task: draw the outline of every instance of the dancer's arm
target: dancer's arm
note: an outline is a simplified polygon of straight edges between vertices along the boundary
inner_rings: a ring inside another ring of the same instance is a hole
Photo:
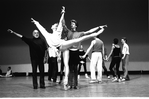
[[[114,46],[114,44],[112,44],[111,52],[110,53],[107,58],[108,61],[111,56],[113,52]]]
[[[47,37],[48,33],[49,34],[46,29],[42,26],[41,27],[40,23],[32,18],[31,19],[32,21],[36,26],[44,37]]]
[[[82,57],[83,58],[87,57],[86,56],[87,54],[88,56],[88,54],[94,45],[95,44],[95,40],[93,40],[90,45],[86,52]]]
[[[17,36],[21,38],[24,36],[20,34],[15,32],[10,29],[8,29],[8,33],[9,32],[16,35]]]
[[[105,53],[104,49],[104,45],[103,43],[102,50],[102,54],[104,61],[106,59],[104,55],[105,55],[104,51]]]
[[[58,28],[57,26],[57,31],[61,32],[63,28],[63,22],[65,11],[65,7],[63,6],[62,10],[61,14],[62,13],[61,17],[59,21]]]
[[[94,32],[100,28],[102,27],[100,26],[93,28],[85,32],[84,31],[84,35],[90,34],[90,33]],[[107,25],[104,25],[104,27],[107,27]]]
[[[89,61],[91,61],[90,57],[89,56],[87,57]]]
[[[126,55],[126,51],[127,49],[124,45],[123,51],[123,55],[122,59],[124,59]]]

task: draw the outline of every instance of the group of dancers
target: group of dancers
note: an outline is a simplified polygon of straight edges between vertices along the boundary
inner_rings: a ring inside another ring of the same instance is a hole
[[[39,84],[40,82],[40,88],[45,88],[44,75],[44,63],[45,53],[48,49],[48,54],[50,58],[49,61],[48,59],[50,65],[56,65],[52,67],[54,68],[57,67],[55,61],[56,63],[56,57],[58,57],[61,52],[61,57],[65,70],[65,74],[63,81],[64,88],[65,90],[72,89],[78,89],[78,65],[80,61],[80,57],[82,59],[86,58],[91,49],[93,50],[92,52],[90,68],[91,74],[91,83],[96,81],[97,82],[101,82],[102,80],[102,68],[103,60],[107,60],[103,57],[104,53],[104,42],[99,39],[99,35],[103,32],[105,27],[107,27],[107,25],[100,26],[96,27],[84,32],[77,32],[77,30],[78,24],[76,20],[71,20],[71,29],[68,29],[65,23],[64,17],[65,11],[65,7],[63,7],[61,12],[61,16],[59,22],[60,23],[55,23],[51,28],[53,32],[49,33],[39,22],[32,18],[31,19],[32,21],[38,29],[33,31],[33,38],[28,38],[20,34],[15,32],[10,29],[8,29],[9,32],[14,34],[22,39],[25,43],[29,45],[30,53],[30,57],[32,66],[33,80],[33,87],[34,89],[38,89],[37,73],[37,67],[39,67],[40,79]],[[81,42],[88,39],[94,37],[94,39],[91,43],[90,47],[87,50],[85,54],[81,56],[79,55],[79,51],[81,44]],[[125,64],[128,63],[129,54],[128,45],[125,43],[124,44],[122,52],[124,54],[122,58],[123,60],[124,58],[124,70],[127,71]],[[44,36],[45,40],[41,39],[39,35],[39,31]],[[98,75],[96,79],[95,71],[95,68],[97,67],[97,68]],[[117,52],[116,46],[115,44],[113,48],[112,46],[114,52]],[[125,73],[124,78],[122,79],[126,79],[127,76],[128,78],[128,73]],[[127,40],[123,39],[121,40],[126,43],[126,41]],[[49,80],[51,80],[51,77],[48,77]],[[115,56],[117,55],[119,53],[116,53]],[[53,79],[54,81],[57,79]],[[114,56],[113,53],[112,56]]]

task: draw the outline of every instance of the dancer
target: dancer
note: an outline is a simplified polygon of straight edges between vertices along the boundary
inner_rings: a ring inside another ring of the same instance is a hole
[[[124,37],[121,39],[122,45],[123,43],[122,52],[123,55],[122,60],[122,69],[124,73],[124,75],[122,79],[122,81],[126,81],[130,80],[128,72],[129,61],[129,57],[130,53],[129,50],[129,46],[128,46],[126,37]]]
[[[25,43],[29,45],[30,53],[30,57],[32,66],[33,80],[33,88],[36,89],[38,88],[37,75],[37,67],[39,67],[40,77],[40,88],[45,88],[44,75],[44,58],[45,52],[47,48],[46,43],[44,40],[39,37],[39,33],[38,30],[34,30],[33,33],[33,38],[27,38],[24,36],[9,29],[8,30],[9,32],[13,34],[14,34],[22,39]]]
[[[84,71],[86,79],[87,78],[89,78],[87,72],[86,63],[86,59],[87,57],[90,61],[90,57],[89,59],[88,55],[84,58],[80,58],[78,70],[78,80],[80,77],[80,72],[82,65],[84,67]],[[85,53],[85,51],[83,49],[83,45],[81,45],[79,51],[79,56],[83,56]]]
[[[79,54],[80,42],[76,44],[69,48],[69,52],[67,49],[67,52],[69,53],[65,54],[65,62],[64,64],[67,64],[68,65],[68,63],[66,63],[67,62],[69,62],[69,71],[70,71],[69,74],[69,79],[68,83],[69,82],[68,86],[65,86],[64,84],[64,89],[67,90],[70,88],[68,87],[72,88],[73,87],[75,89],[79,88],[76,86],[78,85],[77,82],[78,82],[77,79],[77,67],[79,63],[80,57],[79,59]],[[65,33],[67,30],[67,40],[69,40],[79,38],[84,35],[86,35],[95,31],[100,27],[98,27],[94,28],[89,30],[90,31],[82,32],[77,32],[78,24],[76,20],[71,20],[71,30],[69,30],[65,24],[65,20],[63,20],[64,25],[63,23],[63,25]]]
[[[121,48],[118,44],[118,40],[116,37],[113,41],[112,48],[110,53],[107,59],[108,61],[111,56],[111,58],[110,69],[109,67],[111,74],[112,74],[114,79],[113,78],[112,82],[121,82],[119,68],[121,60]],[[114,68],[116,68],[116,75],[115,76]],[[116,67],[115,66],[116,64]]]
[[[104,53],[104,45],[103,41],[99,39],[99,34],[96,38],[95,36],[94,39],[91,43],[85,54],[85,55],[82,56],[82,58],[85,58],[86,56],[91,50],[92,49],[91,61],[90,65],[91,79],[89,83],[94,83],[98,82],[101,83],[102,81],[102,64]],[[95,68],[97,68],[97,73],[98,71],[97,79],[96,77],[95,70],[96,72]]]

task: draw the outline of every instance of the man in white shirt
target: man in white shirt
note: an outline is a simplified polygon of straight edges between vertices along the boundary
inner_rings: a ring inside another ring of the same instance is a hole
[[[122,45],[123,43],[122,52],[123,55],[122,60],[122,69],[124,73],[124,75],[122,81],[126,81],[130,80],[128,73],[129,57],[130,53],[129,52],[129,46],[128,46],[126,37],[124,37],[121,39]]]

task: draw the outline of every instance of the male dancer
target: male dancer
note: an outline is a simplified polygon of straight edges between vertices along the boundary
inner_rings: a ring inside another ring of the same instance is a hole
[[[121,82],[120,78],[119,65],[120,67],[121,57],[121,48],[118,43],[118,39],[116,37],[113,41],[113,42],[112,46],[111,51],[107,59],[108,61],[111,56],[112,60],[111,58],[110,69],[109,67],[111,74],[112,74],[114,79],[113,78],[112,82],[118,82],[116,81]],[[114,69],[114,67],[116,70],[116,75]]]
[[[76,44],[69,48],[69,54],[66,54],[68,55],[64,54],[67,56],[67,58],[65,57],[65,61],[66,59],[68,63],[69,60],[69,71],[70,71],[72,72],[68,74],[70,74],[69,77],[69,82],[68,86],[69,85],[67,89],[67,86],[64,85],[64,89],[66,90],[70,88],[69,87],[76,89],[77,89],[77,67],[79,63],[80,58],[79,57],[79,51],[81,42],[80,44],[80,42]],[[67,35],[67,39],[69,40],[79,38],[84,35],[86,35],[95,31],[100,27],[98,27],[94,28],[89,30],[90,31],[82,32],[77,32],[78,24],[76,20],[71,20],[71,30],[69,30],[65,24],[63,24],[65,32],[66,31],[68,31]],[[67,62],[66,64],[68,64]],[[72,82],[73,81],[75,82]]]
[[[94,39],[91,43],[85,54],[85,55],[82,56],[82,58],[85,58],[88,54],[92,48],[91,62],[90,65],[91,76],[91,79],[89,83],[102,82],[102,64],[104,52],[104,45],[103,41],[99,39],[99,36],[95,37],[94,38]],[[97,66],[97,69],[98,75],[96,79],[95,69]]]
[[[45,88],[44,75],[44,58],[45,52],[47,48],[46,43],[44,40],[39,37],[39,33],[38,30],[34,30],[33,33],[33,38],[27,38],[24,36],[9,29],[8,31],[13,34],[14,34],[22,39],[25,43],[29,45],[30,53],[31,62],[32,66],[33,80],[33,88],[36,89],[38,88],[37,75],[37,67],[39,67],[40,77],[40,88]]]

